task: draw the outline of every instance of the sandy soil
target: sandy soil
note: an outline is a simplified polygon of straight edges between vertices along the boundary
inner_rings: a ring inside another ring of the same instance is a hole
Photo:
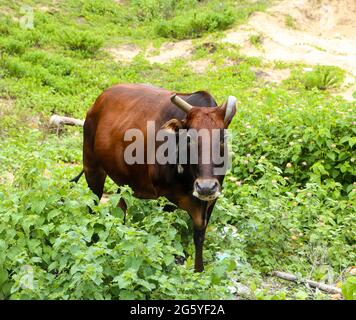
[[[5,116],[3,115],[10,113],[12,109],[14,104],[14,101],[10,99],[0,98],[0,117]]]
[[[202,74],[206,72],[210,66],[211,65],[211,61],[208,59],[200,59],[198,60],[191,61],[190,60],[189,65],[195,73]]]
[[[268,69],[252,68],[252,71],[254,71],[257,78],[270,83],[279,83],[288,78],[290,78],[289,77],[291,73],[289,69]]]
[[[191,56],[193,47],[191,40],[185,40],[177,42],[171,43],[166,43],[162,45],[158,53],[160,54],[152,55],[153,50],[151,49],[147,51],[146,58],[150,63],[166,63],[174,59],[179,58],[188,58]]]
[[[114,60],[117,62],[131,62],[134,58],[136,55],[140,53],[140,49],[136,46],[131,44],[125,44],[115,48],[108,48],[107,51],[112,55]]]
[[[339,66],[356,76],[356,0],[304,0],[288,1],[284,0],[272,7],[266,12],[258,12],[252,15],[247,24],[241,27],[228,31],[223,41],[240,45],[243,53],[249,56],[257,56],[269,61],[278,60],[290,62],[302,62],[308,64],[319,64]],[[248,42],[251,34],[261,34],[262,38],[261,48],[257,48]],[[295,28],[288,27],[285,21],[287,15],[293,18]]]

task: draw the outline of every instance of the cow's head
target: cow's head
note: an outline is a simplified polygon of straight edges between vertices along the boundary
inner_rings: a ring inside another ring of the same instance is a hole
[[[172,119],[162,126],[166,129],[175,131],[178,138],[180,134],[187,134],[187,145],[179,145],[179,148],[185,148],[187,153],[187,164],[178,164],[178,172],[188,175],[192,178],[193,184],[193,195],[203,201],[210,201],[214,200],[220,195],[221,189],[220,179],[223,174],[221,172],[221,164],[217,164],[215,154],[220,152],[219,156],[225,153],[225,159],[226,161],[227,149],[225,133],[236,112],[236,98],[231,96],[219,107],[204,107],[192,106],[175,94],[171,96],[171,100],[175,105],[186,113],[186,118],[182,120]],[[192,151],[196,154],[191,156]],[[196,160],[192,162],[192,157]],[[220,167],[220,171],[216,170]]]

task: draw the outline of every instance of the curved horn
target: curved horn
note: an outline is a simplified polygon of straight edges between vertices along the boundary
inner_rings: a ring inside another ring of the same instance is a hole
[[[226,111],[225,112],[224,122],[226,123],[230,117],[231,113],[232,113],[233,109],[236,105],[236,101],[237,101],[236,97],[232,96],[229,96],[226,102],[224,103],[223,108],[225,108]]]
[[[171,99],[172,103],[176,105],[178,107],[183,111],[186,113],[188,113],[193,107],[188,103],[181,98],[179,97],[175,94],[173,94],[170,99]]]

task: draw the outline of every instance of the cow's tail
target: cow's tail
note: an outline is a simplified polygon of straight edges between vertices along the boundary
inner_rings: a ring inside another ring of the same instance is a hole
[[[84,172],[84,170],[82,170],[77,176],[70,180],[70,182],[74,182],[77,183],[83,174]]]

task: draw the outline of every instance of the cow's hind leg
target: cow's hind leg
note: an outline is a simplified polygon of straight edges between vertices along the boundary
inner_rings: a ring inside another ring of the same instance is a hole
[[[92,191],[98,198],[99,202],[101,198],[103,193],[103,192],[105,181],[107,175],[105,171],[99,166],[95,166],[91,167],[85,166],[84,169],[85,176],[87,183],[89,187]]]
[[[117,206],[122,209],[124,214],[123,222],[124,226],[126,222],[127,206],[127,205],[124,199],[122,198],[121,198]],[[120,190],[119,188],[118,193]]]
[[[105,181],[107,174],[101,166],[96,157],[94,150],[95,135],[96,129],[96,125],[90,119],[86,119],[84,125],[84,131],[83,154],[84,173],[89,188],[91,189],[93,193],[97,195],[99,202],[101,198],[103,193]]]

